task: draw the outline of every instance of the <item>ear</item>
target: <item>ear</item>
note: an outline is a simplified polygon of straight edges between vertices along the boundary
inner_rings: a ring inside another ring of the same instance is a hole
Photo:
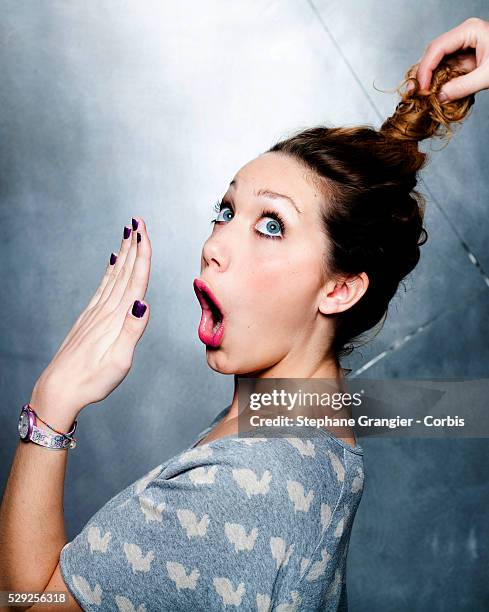
[[[342,312],[352,307],[363,296],[367,289],[369,284],[367,273],[363,272],[362,273],[342,278],[338,280],[330,280],[323,285],[320,296],[319,309],[323,314],[332,314]]]

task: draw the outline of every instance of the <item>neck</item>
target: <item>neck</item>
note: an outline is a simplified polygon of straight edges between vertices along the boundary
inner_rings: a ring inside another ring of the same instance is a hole
[[[304,366],[298,370],[295,366],[293,373],[282,363],[267,369],[250,373],[234,375],[234,389],[231,407],[224,420],[226,421],[230,419],[237,418],[239,413],[238,402],[238,378],[322,378],[329,379],[331,384],[333,380],[335,381],[344,381],[344,376],[343,371],[339,363],[336,359],[324,360],[320,365],[309,367]]]

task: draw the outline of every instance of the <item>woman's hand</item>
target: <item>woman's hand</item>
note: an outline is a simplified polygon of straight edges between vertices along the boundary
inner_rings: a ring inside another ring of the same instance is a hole
[[[31,405],[41,417],[54,427],[69,427],[80,411],[87,405],[104,399],[121,383],[131,368],[135,347],[145,329],[149,319],[149,307],[140,318],[131,313],[135,300],[143,300],[148,286],[152,251],[144,220],[137,217],[137,229],[130,230],[130,237],[122,239],[119,254],[114,265],[107,264],[105,274],[97,290],[85,309],[80,315],[53,358],[36,383],[31,398]],[[142,237],[137,243],[137,234]]]
[[[421,90],[429,91],[433,71],[446,54],[452,56],[447,60],[455,67],[461,67],[467,74],[450,80],[444,85],[438,95],[440,102],[456,100],[485,89],[489,88],[489,22],[472,16],[456,27],[441,35],[429,43],[418,65],[417,70],[413,75],[419,80]],[[408,92],[413,85],[411,81],[407,88]]]

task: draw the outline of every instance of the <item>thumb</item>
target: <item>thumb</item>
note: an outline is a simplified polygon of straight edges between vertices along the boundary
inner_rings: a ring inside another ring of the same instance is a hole
[[[437,95],[438,101],[443,102],[457,100],[482,90],[489,87],[488,65],[484,65],[464,75],[452,79],[445,83]]]
[[[136,345],[143,334],[149,321],[149,316],[150,310],[148,304],[138,300],[136,300],[129,309],[126,314],[122,328],[111,349],[111,357],[119,364],[128,369],[131,365]]]

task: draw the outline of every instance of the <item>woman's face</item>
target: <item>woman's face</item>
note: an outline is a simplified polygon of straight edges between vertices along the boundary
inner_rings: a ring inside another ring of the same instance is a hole
[[[311,348],[311,343],[321,335],[324,342],[324,317],[318,309],[324,280],[321,273],[326,249],[326,236],[321,230],[319,215],[321,195],[311,179],[311,174],[293,158],[279,153],[265,153],[244,166],[234,178],[224,197],[211,234],[203,246],[200,278],[211,290],[224,312],[222,338],[215,347],[207,345],[206,356],[210,367],[222,373],[251,374],[266,370],[280,363],[295,367]],[[204,333],[198,333],[202,341],[208,343]]]

